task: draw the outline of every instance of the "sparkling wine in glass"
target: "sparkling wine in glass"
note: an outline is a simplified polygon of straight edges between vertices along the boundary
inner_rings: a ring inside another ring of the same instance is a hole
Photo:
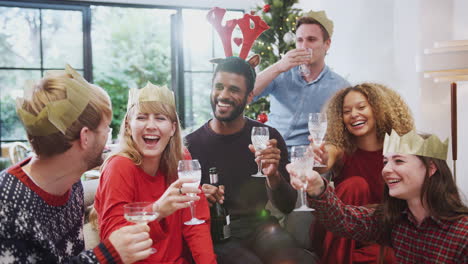
[[[180,160],[178,164],[178,177],[182,179],[186,178],[194,180],[195,182],[188,183],[184,183],[182,187],[191,187],[198,188],[200,184],[201,178],[201,168],[200,164],[198,160]],[[196,207],[195,202],[190,202],[190,209],[192,218],[188,221],[184,222],[185,225],[196,225],[201,224],[205,222],[204,220],[198,219],[195,217]],[[198,194],[192,193],[187,193],[187,195],[193,197]]]
[[[299,67],[299,71],[300,75],[305,77],[310,75],[311,73],[309,69],[307,64],[301,64]],[[306,48],[307,52],[309,52],[310,55],[306,57],[308,58],[312,58],[313,50],[310,48]]]
[[[312,151],[308,149],[308,145],[301,145],[299,146],[293,146],[291,150],[291,159],[293,166],[293,170],[297,176],[302,182],[303,186],[299,191],[300,201],[301,205],[297,208],[294,209],[294,211],[315,211],[315,209],[308,207],[306,201],[306,193],[305,191],[307,187],[307,182],[306,178],[307,172],[313,170],[314,164],[314,155]]]
[[[256,151],[260,151],[266,149],[268,140],[269,140],[269,132],[268,127],[254,127],[252,128],[251,137],[252,143]],[[257,161],[258,169],[257,173],[252,175],[252,177],[266,177],[262,172],[262,163],[260,160],[258,163]]]
[[[153,211],[152,206],[152,202],[132,202],[134,203],[129,203],[125,205],[124,206],[124,216],[127,221],[137,224],[146,224],[149,222],[156,220],[159,214],[158,213]],[[151,252],[152,254],[157,252],[156,248],[151,248]]]
[[[309,116],[308,126],[310,134],[313,138],[314,143],[318,146],[320,146],[323,142],[324,137],[327,129],[327,121],[326,114],[324,113],[310,113]],[[325,167],[327,166],[316,161],[315,167]]]

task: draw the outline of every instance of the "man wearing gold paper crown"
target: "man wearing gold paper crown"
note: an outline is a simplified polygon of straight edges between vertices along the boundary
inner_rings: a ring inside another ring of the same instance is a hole
[[[385,165],[382,171],[382,177],[386,183],[383,202],[374,208],[346,205],[341,202],[335,194],[333,189],[316,171],[311,171],[307,176],[307,189],[309,205],[317,210],[319,220],[331,231],[337,234],[364,242],[374,242],[394,248],[397,263],[468,263],[468,207],[463,204],[449,168],[446,162],[448,143],[447,139],[443,144],[435,135],[427,136],[420,136],[414,130],[401,137],[393,130],[391,135],[387,135],[384,142],[383,159]],[[296,176],[294,167],[288,164],[288,170],[291,175],[291,183],[297,189],[301,188],[302,183]]]
[[[115,231],[109,238],[104,240],[93,250],[84,251],[83,228],[84,211],[83,198],[83,187],[79,178],[84,172],[101,164],[101,154],[107,138],[112,112],[109,97],[101,88],[90,84],[68,65],[65,71],[50,73],[28,91],[29,98],[17,100],[17,112],[27,132],[28,139],[35,153],[34,157],[25,160],[0,173],[0,263],[130,263],[148,256],[150,252],[149,228],[145,225],[125,227]]]
[[[254,68],[259,62],[258,54],[249,60],[245,59],[254,40],[267,26],[258,16],[244,15],[244,18],[227,21],[223,27],[220,23],[226,10],[214,7],[206,16],[220,34],[225,48],[227,58],[213,60],[217,65],[212,79],[211,103],[214,117],[197,130],[186,137],[187,146],[192,156],[200,161],[202,169],[202,188],[210,203],[218,202],[223,204],[230,214],[230,223],[231,237],[223,241],[215,244],[215,252],[218,256],[218,263],[247,263],[251,264],[270,263],[313,263],[313,259],[303,250],[297,247],[290,236],[264,208],[269,200],[284,213],[292,212],[298,195],[289,183],[289,176],[285,168],[288,161],[285,142],[277,130],[245,117],[243,112],[247,103],[251,98],[256,75]],[[252,127],[268,127],[269,139],[264,150],[255,150],[251,143]],[[244,39],[239,58],[232,55],[230,44],[231,38],[230,34],[237,24],[243,32]],[[208,169],[216,166],[219,177],[219,188],[209,184]],[[267,178],[252,177],[258,170],[256,160],[262,163],[262,171]],[[250,28],[250,20],[254,21],[254,28]]]
[[[333,21],[327,18],[325,11],[310,11],[298,19],[296,31],[296,48],[286,53],[281,60],[258,74],[253,92],[255,96],[254,101],[261,97],[270,95],[270,114],[267,124],[279,130],[285,140],[289,150],[294,145],[309,145],[308,117],[309,113],[321,112],[323,105],[335,92],[350,85],[346,80],[331,70],[325,63],[325,57],[330,46],[333,32]]]

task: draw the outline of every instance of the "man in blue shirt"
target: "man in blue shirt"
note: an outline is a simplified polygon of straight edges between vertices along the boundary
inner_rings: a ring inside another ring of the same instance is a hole
[[[270,102],[271,106],[268,124],[278,130],[285,140],[289,150],[293,145],[308,145],[308,114],[314,112],[320,112],[324,104],[337,90],[350,86],[346,80],[331,70],[325,63],[325,57],[331,43],[331,38],[333,31],[333,22],[327,18],[324,11],[315,12],[311,11],[298,19],[296,33],[296,49],[291,50],[284,55],[282,59],[258,74],[254,89],[254,100],[264,96],[270,95]],[[300,67],[307,68],[301,71]]]
[[[335,92],[350,85],[346,80],[331,70],[325,63],[325,57],[330,46],[333,32],[333,22],[328,19],[324,11],[315,12],[311,11],[297,20],[296,37],[296,48],[286,53],[281,60],[258,74],[253,92],[256,100],[261,97],[270,95],[270,112],[268,124],[278,130],[284,138],[289,152],[294,145],[309,145],[308,117],[309,113],[320,112],[323,106]],[[289,214],[284,221],[286,228],[304,248],[310,248],[309,228],[314,221],[313,214]],[[273,208],[268,207],[276,217],[282,218],[281,213]]]

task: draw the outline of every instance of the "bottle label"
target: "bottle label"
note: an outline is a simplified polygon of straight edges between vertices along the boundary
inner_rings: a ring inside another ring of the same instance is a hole
[[[224,225],[223,228],[223,233],[224,239],[226,239],[230,237],[231,236],[231,232],[230,227],[229,225]]]

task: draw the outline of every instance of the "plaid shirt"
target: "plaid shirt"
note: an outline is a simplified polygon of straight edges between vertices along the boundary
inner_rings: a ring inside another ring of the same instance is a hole
[[[419,226],[412,214],[409,210],[405,210],[402,214],[400,222],[393,228],[391,236],[391,241],[398,263],[468,263],[468,216],[453,221],[443,220],[432,217],[427,217]],[[326,191],[317,199],[308,198],[310,206],[317,209],[317,214],[321,223],[325,225],[327,229],[338,235],[361,241],[375,241],[380,244],[384,244],[384,240],[382,236],[381,221],[374,213],[374,209],[356,206],[344,205],[335,194],[332,187],[327,186]]]

